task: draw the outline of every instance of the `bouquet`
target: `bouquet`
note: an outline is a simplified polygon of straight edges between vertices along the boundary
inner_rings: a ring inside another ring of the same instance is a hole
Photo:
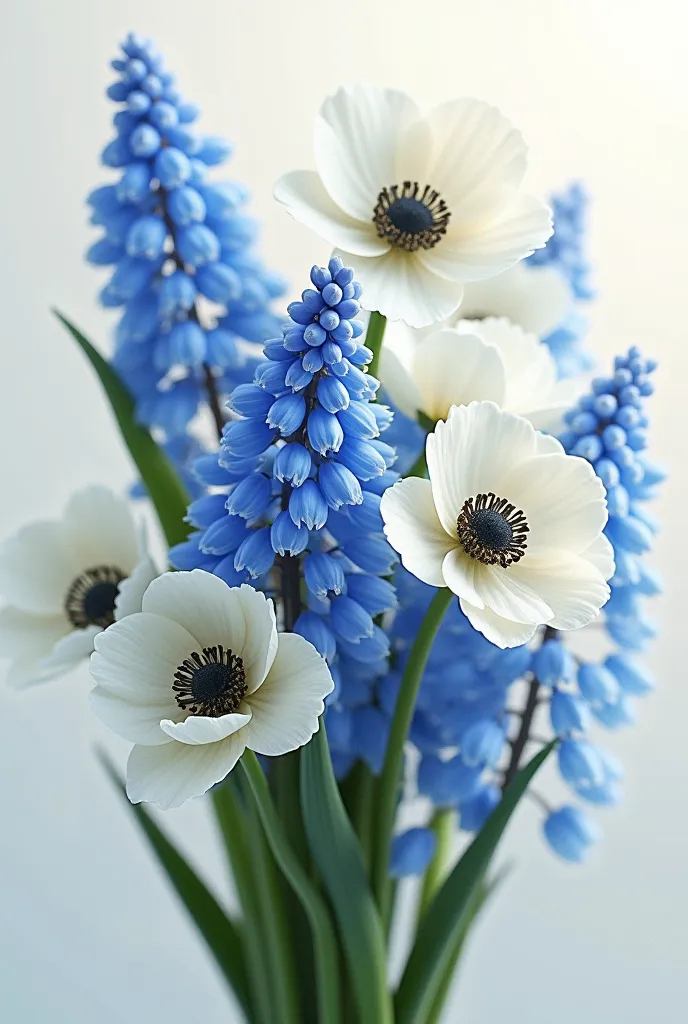
[[[624,770],[614,755],[587,737],[594,722],[611,731],[633,721],[635,700],[654,686],[635,656],[654,635],[642,603],[660,587],[645,558],[657,526],[647,507],[664,475],[646,454],[652,361],[633,348],[591,381],[584,308],[593,295],[585,251],[586,194],[576,184],[546,204],[522,191],[528,149],[505,115],[478,99],[450,100],[426,113],[401,91],[364,85],[345,86],[323,101],[314,129],[314,170],[287,171],[274,186],[277,203],[334,247],[327,265],[293,270],[307,287],[285,306],[286,282],[262,263],[244,185],[212,176],[232,151],[224,140],[196,132],[197,108],[183,99],[152,42],[130,35],[112,64],[115,137],[101,153],[112,180],[90,194],[91,222],[100,230],[86,260],[109,271],[101,305],[119,311],[113,350],[95,345],[61,312],[58,316],[95,370],[139,477],[126,498],[98,484],[74,495],[60,521],[27,524],[0,553],[0,653],[10,658],[8,682],[19,687],[53,681],[90,656],[92,712],[132,746],[125,772],[102,759],[226,979],[242,1019],[254,1024],[430,1024],[439,1020],[470,929],[501,879],[492,864],[505,827],[524,795],[539,803],[544,839],[559,858],[580,863],[599,836],[584,806],[617,804]],[[149,803],[165,810],[208,793],[238,894],[238,908],[225,907],[175,847]],[[400,881],[419,879],[407,959],[394,980],[387,965]],[[168,564],[152,559],[135,504],[143,499],[155,510]],[[548,758],[572,795],[553,805],[532,784]],[[595,624],[601,630],[595,658],[571,633]]]

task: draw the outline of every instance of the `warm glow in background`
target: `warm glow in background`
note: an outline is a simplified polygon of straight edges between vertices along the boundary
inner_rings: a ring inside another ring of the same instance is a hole
[[[253,188],[253,211],[264,220],[263,252],[269,265],[288,273],[295,295],[306,285],[310,265],[325,259],[328,247],[272,203],[271,184],[286,169],[311,166],[311,124],[322,97],[342,83],[370,80],[405,88],[425,104],[469,93],[495,103],[522,129],[531,147],[531,189],[545,192],[580,177],[593,194],[590,246],[599,293],[590,343],[602,363],[632,343],[659,358],[651,453],[673,471],[659,509],[665,527],[654,556],[668,586],[652,613],[662,632],[649,657],[660,682],[658,692],[639,707],[639,725],[607,740],[627,766],[627,800],[621,808],[598,814],[606,835],[585,868],[564,866],[542,845],[536,806],[525,802],[503,848],[517,868],[475,934],[449,1020],[469,1024],[630,1024],[683,1019],[688,941],[688,830],[686,823],[688,692],[685,663],[688,482],[683,474],[688,370],[685,305],[688,210],[686,15],[677,0],[403,0],[293,1],[169,0],[4,0],[1,36],[0,289],[2,296],[2,373],[0,377],[0,536],[26,521],[57,513],[73,490],[93,480],[123,489],[132,472],[94,378],[74,346],[48,315],[55,303],[105,347],[114,318],[94,303],[102,276],[82,263],[82,253],[97,234],[87,226],[84,196],[109,177],[96,155],[110,137],[113,106],[104,96],[118,42],[131,29],[155,37],[185,96],[202,107],[201,129],[233,139],[237,150],[228,172]],[[0,875],[2,882],[0,988],[6,1024],[226,1023],[231,1020],[221,983],[93,757],[93,744],[106,742],[122,765],[126,746],[110,739],[88,710],[86,668],[79,675],[19,696],[0,691]],[[195,803],[165,818],[205,868],[223,882],[221,862],[203,804]],[[552,771],[551,792],[563,796]]]

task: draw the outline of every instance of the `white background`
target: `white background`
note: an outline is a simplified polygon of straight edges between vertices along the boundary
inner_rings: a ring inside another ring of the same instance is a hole
[[[685,666],[686,484],[685,476],[687,147],[688,95],[685,72],[685,18],[675,0],[439,0],[349,0],[345,3],[203,0],[100,0],[5,0],[0,35],[2,373],[0,377],[0,535],[26,520],[56,514],[74,488],[95,480],[122,488],[132,473],[94,379],[81,357],[48,315],[56,303],[105,346],[112,319],[94,304],[100,276],[82,263],[82,252],[96,235],[87,227],[83,196],[108,176],[97,164],[98,150],[111,138],[108,62],[129,27],[156,37],[185,94],[204,109],[202,127],[237,143],[231,174],[251,183],[255,212],[265,220],[264,255],[274,267],[288,271],[295,292],[305,286],[309,265],[326,257],[326,247],[271,202],[271,184],[286,169],[311,165],[311,120],[322,98],[340,83],[364,79],[405,87],[425,103],[470,93],[497,103],[524,132],[531,147],[531,185],[543,191],[582,177],[594,194],[591,246],[599,289],[592,339],[601,361],[634,342],[662,360],[654,406],[653,451],[673,469],[660,510],[665,527],[655,556],[667,579],[667,593],[654,610],[663,634],[649,657],[662,685],[640,709],[639,724],[608,741],[628,766],[627,800],[621,809],[603,814],[605,840],[582,870],[558,863],[540,842],[536,807],[524,807],[504,846],[518,868],[475,934],[449,1020],[469,1024],[625,1024],[685,1020],[685,965],[688,946],[686,690]],[[232,1019],[219,979],[94,760],[93,745],[106,740],[122,764],[124,753],[89,715],[87,672],[19,697],[2,691],[0,743],[0,984],[3,1019],[10,1024],[103,1024],[198,1020],[222,1024]],[[222,868],[205,808],[198,803],[165,818],[197,860],[220,880]]]

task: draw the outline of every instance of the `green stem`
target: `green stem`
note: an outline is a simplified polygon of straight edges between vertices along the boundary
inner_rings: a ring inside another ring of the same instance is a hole
[[[274,807],[263,771],[254,753],[247,749],[239,762],[246,776],[259,812],[266,836],[278,865],[298,898],[310,922],[313,937],[318,995],[318,1019],[325,1024],[341,1024],[341,1010],[339,984],[338,952],[334,931],[326,904],[312,883],[289,843]]]
[[[374,801],[375,793],[375,778],[365,764],[359,760],[354,766],[340,787],[343,801],[352,824],[360,842],[366,871],[370,871],[370,864]]]
[[[451,809],[442,809],[435,812],[431,822],[430,826],[436,837],[436,846],[434,855],[425,875],[421,895],[419,911],[419,917],[423,916],[432,899],[444,881],[450,856],[456,825],[456,813]]]
[[[365,341],[367,347],[372,351],[373,356],[367,371],[374,377],[379,378],[379,368],[380,356],[386,324],[386,316],[374,310],[371,314]]]
[[[257,892],[252,859],[246,841],[246,817],[240,807],[235,791],[237,779],[231,777],[212,791],[212,799],[217,822],[223,838],[230,872],[242,911],[242,933],[246,948],[251,1003],[255,1024],[270,1024],[273,1019],[272,988],[265,985],[265,964],[264,941],[260,928],[261,920],[256,896]]]
[[[437,591],[427,611],[416,636],[405,667],[392,721],[385,759],[379,784],[379,798],[377,810],[375,844],[372,868],[372,882],[383,922],[389,921],[391,894],[389,872],[389,862],[391,839],[396,812],[405,745],[410,728],[418,692],[424,671],[434,640],[446,611],[454,596],[447,587]]]

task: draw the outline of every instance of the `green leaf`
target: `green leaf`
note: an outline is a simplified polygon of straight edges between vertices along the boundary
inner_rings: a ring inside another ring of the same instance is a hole
[[[370,890],[359,843],[345,810],[333,772],[324,726],[322,719],[319,731],[301,751],[301,798],[304,822],[312,855],[321,875],[335,912],[353,988],[361,1024],[386,1024],[393,1020],[391,1000],[386,981],[386,951],[381,921]]]
[[[315,961],[315,976],[318,999],[318,1020],[324,1024],[342,1024],[339,978],[338,949],[329,911],[319,892],[292,848],[282,824],[276,813],[264,773],[254,752],[246,749],[239,763],[247,778],[269,843],[276,861],[282,872],[301,904],[311,926]]]
[[[124,441],[135,463],[156,511],[169,546],[185,541],[190,528],[184,522],[189,498],[173,466],[146,429],[136,422],[134,402],[129,392],[115,371],[85,336],[60,312],[55,310],[56,316],[76,341],[90,362],[100,380],[118,424]]]
[[[511,816],[532,778],[557,743],[553,741],[535,756],[506,789],[500,802],[435,896],[420,924],[412,950],[397,993],[395,1004],[398,1024],[426,1024],[460,938],[467,927],[478,891],[495,850]]]
[[[368,370],[371,375],[379,380],[379,369],[380,355],[387,321],[385,316],[377,311],[371,312],[365,340],[366,346],[372,351],[373,355]]]
[[[446,970],[438,988],[432,1007],[427,1019],[427,1024],[437,1024],[440,1020],[456,971],[470,932],[475,921],[511,869],[507,866],[486,882],[481,881],[477,887],[467,914],[467,920],[457,940]]]
[[[204,938],[219,967],[233,991],[246,1016],[250,1021],[247,981],[242,937],[239,928],[233,923],[207,887],[155,822],[150,814],[140,805],[132,805],[127,798],[125,789],[116,771],[104,755],[99,752],[99,758],[107,774],[124,799],[125,803],[136,819],[173,887]]]

